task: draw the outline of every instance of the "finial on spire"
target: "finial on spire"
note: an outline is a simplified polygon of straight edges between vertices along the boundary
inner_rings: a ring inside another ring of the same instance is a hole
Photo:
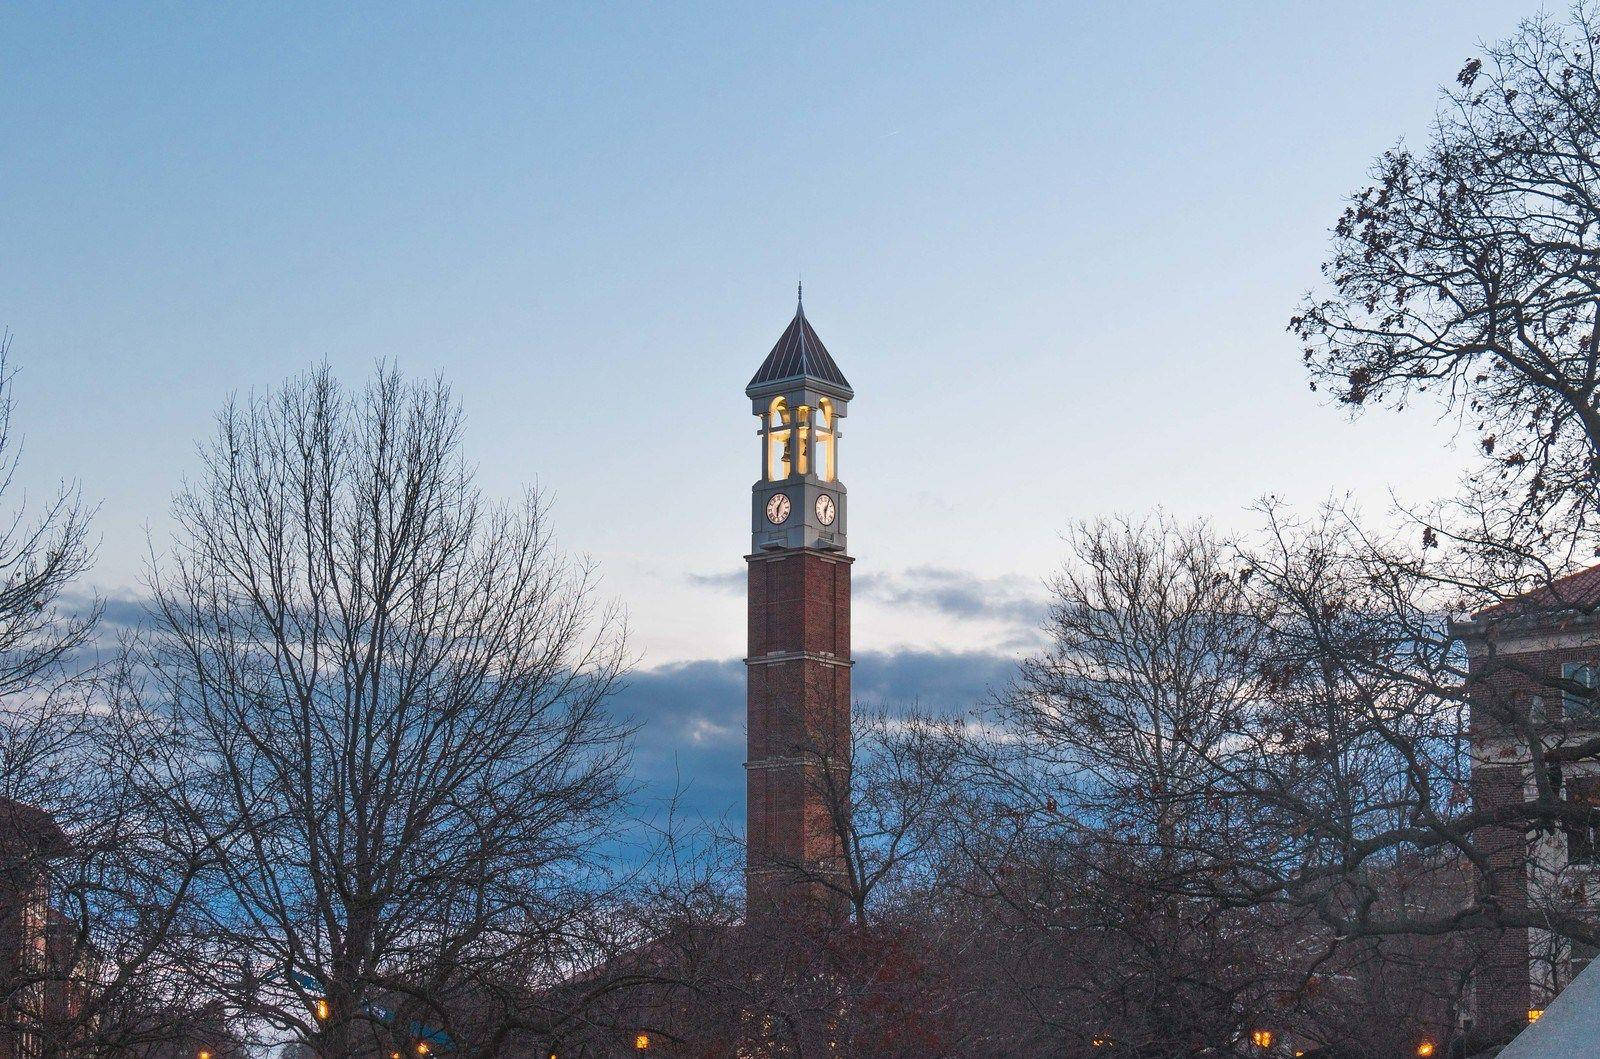
[[[803,277],[797,281],[797,311],[803,311]]]

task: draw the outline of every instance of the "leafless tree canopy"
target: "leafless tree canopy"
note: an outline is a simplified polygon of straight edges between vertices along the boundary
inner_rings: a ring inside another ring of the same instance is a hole
[[[155,807],[142,763],[161,754],[165,733],[115,692],[122,674],[116,665],[103,665],[95,638],[100,603],[68,594],[91,565],[88,513],[73,489],[64,487],[38,508],[16,501],[0,534],[0,877],[0,929],[24,940],[22,957],[0,957],[0,1035],[25,1034],[39,1055],[136,1054],[181,1038],[200,1003],[177,974],[166,939],[189,905],[193,882],[206,857],[179,820],[165,818]],[[11,429],[14,385],[6,341],[0,341],[0,493],[12,494],[19,444]]]
[[[1450,1032],[1465,982],[1439,971],[1470,966],[1471,953],[1420,941],[1470,903],[1470,878],[1455,861],[1419,855],[1440,845],[1407,831],[1420,804],[1443,810],[1452,788],[1434,754],[1461,754],[1458,710],[1421,710],[1414,694],[1371,703],[1345,680],[1302,613],[1305,602],[1321,622],[1330,616],[1286,590],[1284,569],[1199,525],[1184,525],[1160,514],[1145,520],[1114,519],[1085,523],[1068,534],[1069,559],[1053,584],[1049,649],[1026,663],[988,713],[994,733],[970,746],[973,791],[992,806],[970,839],[972,874],[965,888],[1033,959],[1013,972],[1032,985],[1034,1023],[1068,1050],[1081,1050],[1084,1022],[1134,1054],[1188,1054],[1227,1047],[1261,1027],[1293,1030],[1301,1041],[1372,1045],[1374,1054]],[[1419,966],[1383,1022],[1362,1028],[1343,1015],[1355,989],[1383,970]],[[1405,630],[1385,627],[1381,642],[1358,622],[1366,641],[1400,652]],[[1315,540],[1297,527],[1295,556]],[[1321,590],[1334,580],[1321,568],[1312,581]]]
[[[1303,341],[1312,379],[1354,407],[1432,398],[1477,438],[1478,461],[1455,498],[1412,513],[1404,536],[1380,534],[1346,509],[1302,525],[1274,511],[1257,581],[1293,615],[1302,655],[1317,662],[1333,719],[1364,734],[1380,752],[1382,778],[1349,807],[1368,816],[1360,850],[1423,848],[1460,857],[1481,877],[1491,876],[1484,838],[1497,832],[1555,833],[1592,826],[1591,808],[1562,792],[1558,771],[1593,760],[1600,747],[1580,725],[1549,723],[1529,706],[1537,698],[1589,697],[1589,689],[1495,652],[1491,642],[1471,673],[1455,620],[1479,612],[1480,632],[1559,614],[1591,616],[1597,601],[1555,583],[1559,575],[1594,562],[1600,439],[1600,168],[1600,27],[1589,3],[1578,3],[1567,18],[1540,14],[1459,71],[1425,150],[1393,149],[1378,161],[1371,186],[1356,194],[1336,227],[1323,291],[1309,298],[1289,326]],[[1471,805],[1466,754],[1470,723],[1496,726],[1511,758],[1528,761],[1535,794],[1520,804],[1488,810]],[[1600,938],[1581,894],[1534,909],[1509,900],[1492,884],[1454,920],[1528,921],[1592,943]],[[1512,608],[1486,609],[1532,591]]]
[[[1312,380],[1355,408],[1382,401],[1402,406],[1425,395],[1435,397],[1477,440],[1484,462],[1465,491],[1475,517],[1458,528],[1464,539],[1504,548],[1487,588],[1514,591],[1549,573],[1548,563],[1591,560],[1600,430],[1600,279],[1600,168],[1600,27],[1587,2],[1575,6],[1569,19],[1542,14],[1524,23],[1515,35],[1466,63],[1445,99],[1429,145],[1420,151],[1397,146],[1376,162],[1371,185],[1355,194],[1336,227],[1333,251],[1323,269],[1327,289],[1308,298],[1289,326],[1302,340]]]
[[[217,858],[197,935],[207,986],[248,1014],[342,1056],[408,1046],[411,1023],[448,1035],[463,1054],[489,1054],[523,1011],[517,1002],[585,958],[585,922],[606,880],[597,848],[620,805],[626,731],[604,709],[624,657],[617,616],[598,604],[592,569],[557,552],[539,496],[507,509],[483,501],[461,454],[461,413],[442,383],[414,384],[385,369],[360,393],[347,392],[323,369],[222,412],[199,477],[176,501],[180,544],[154,578],[156,621],[148,654],[149,701],[162,703],[184,743],[171,774],[172,811],[200,826]]]

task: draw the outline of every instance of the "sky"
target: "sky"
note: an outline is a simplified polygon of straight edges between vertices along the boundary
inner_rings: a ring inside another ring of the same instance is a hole
[[[1373,510],[1447,489],[1462,458],[1427,409],[1351,420],[1309,391],[1286,320],[1316,279],[1332,222],[1376,155],[1399,140],[1423,143],[1440,91],[1480,42],[1505,36],[1533,5],[1477,0],[1304,2],[823,5],[74,5],[0,3],[0,328],[10,329],[24,461],[16,488],[37,501],[65,480],[96,505],[97,564],[86,588],[135,607],[146,562],[169,547],[171,496],[198,467],[195,450],[228,395],[263,391],[323,360],[356,385],[382,360],[451,382],[469,417],[468,450],[488,494],[511,500],[532,484],[551,496],[560,541],[600,562],[606,593],[626,606],[639,667],[622,702],[642,720],[641,770],[703,773],[706,805],[737,796],[742,746],[743,564],[758,451],[744,386],[790,318],[802,276],[808,316],[856,390],[839,449],[856,567],[856,692],[868,704],[971,708],[1037,640],[1043,580],[1064,558],[1060,532],[1075,519],[1155,508],[1247,529],[1252,502],[1270,492],[1302,507],[1348,493]]]

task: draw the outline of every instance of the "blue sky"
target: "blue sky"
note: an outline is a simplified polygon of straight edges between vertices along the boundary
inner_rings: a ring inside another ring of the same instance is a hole
[[[1438,492],[1456,467],[1447,429],[1422,412],[1350,422],[1307,391],[1284,321],[1315,277],[1330,223],[1376,153],[1403,137],[1420,142],[1445,83],[1480,40],[1502,36],[1533,8],[1519,2],[970,5],[459,5],[0,5],[0,324],[13,330],[30,492],[72,478],[99,507],[97,589],[133,595],[147,547],[165,548],[169,503],[227,394],[271,386],[323,358],[354,382],[380,358],[451,379],[465,405],[483,485],[508,498],[532,481],[553,493],[562,541],[602,562],[608,591],[627,603],[643,669],[628,697],[647,722],[651,754],[715,752],[737,780],[743,604],[737,588],[757,456],[743,385],[791,316],[795,278],[805,275],[808,314],[857,390],[841,449],[858,575],[858,685],[887,700],[979,694],[951,671],[988,678],[1029,644],[1041,578],[1060,560],[1059,531],[1069,519],[1154,506],[1242,527],[1252,500],[1271,491],[1304,505],[1346,491],[1379,508],[1391,488],[1413,498]]]

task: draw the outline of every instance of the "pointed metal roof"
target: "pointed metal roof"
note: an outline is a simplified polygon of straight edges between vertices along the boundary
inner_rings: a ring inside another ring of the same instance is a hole
[[[846,398],[853,396],[853,390],[816,333],[805,317],[802,298],[797,305],[796,314],[746,388],[749,392],[783,381],[806,378],[841,391]]]

